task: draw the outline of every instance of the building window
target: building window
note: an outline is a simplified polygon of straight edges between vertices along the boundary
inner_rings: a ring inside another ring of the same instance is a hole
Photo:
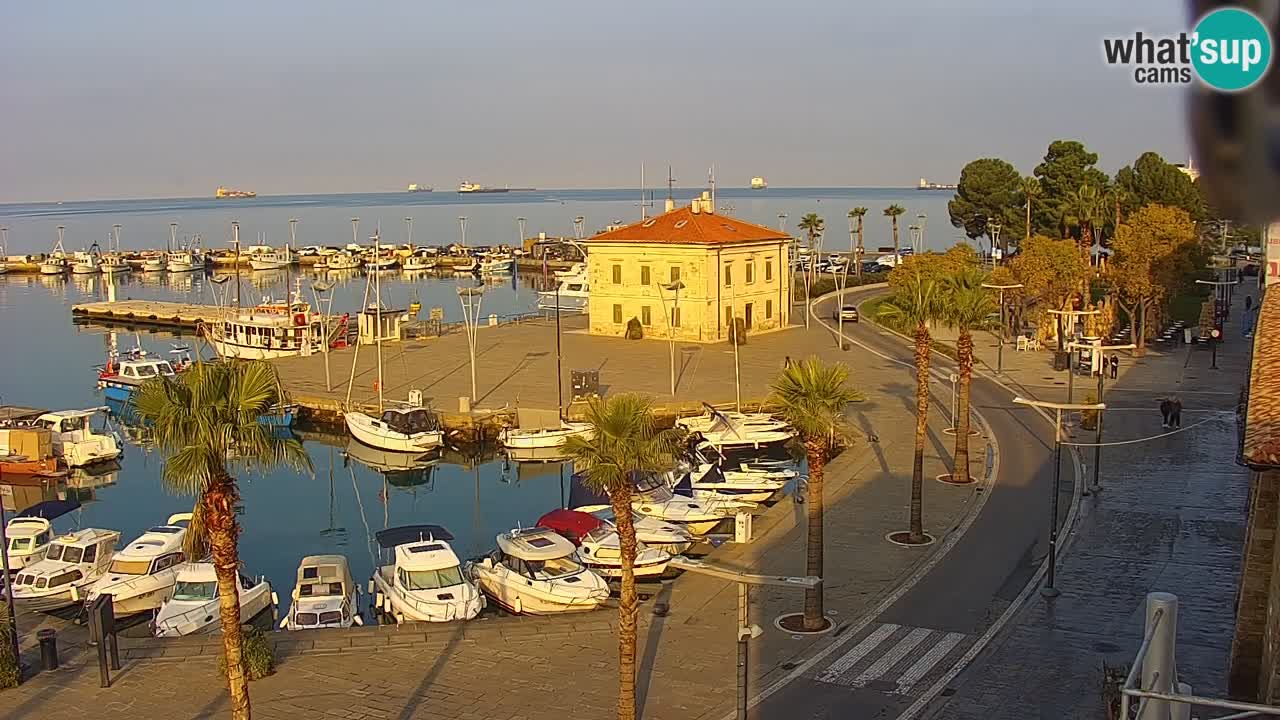
[[[681,277],[681,270],[680,266],[676,265],[672,265],[670,268],[670,283],[674,283],[680,281]]]
[[[651,326],[651,310],[650,306],[646,305],[641,308],[641,322],[643,326]]]
[[[651,285],[651,270],[649,266],[645,265],[641,267],[641,286],[647,286]]]
[[[772,259],[766,259],[764,267],[765,281],[768,282],[773,279],[773,266]]]
[[[613,322],[616,324],[621,324],[623,321],[623,312],[621,304],[613,304]]]
[[[679,307],[673,307],[671,314],[671,325],[673,328],[677,328],[681,327],[681,313]]]
[[[730,327],[734,326],[733,325],[733,316],[734,314],[732,306],[725,306],[725,324]]]
[[[753,284],[755,281],[755,264],[753,260],[750,260],[746,262],[745,280],[746,284]]]
[[[765,319],[772,319],[773,313],[773,304],[771,299],[766,301],[765,314]]]
[[[728,287],[732,286],[732,262],[725,262],[724,267],[723,276],[724,286]]]
[[[612,265],[612,282],[616,285],[622,283],[622,267],[619,263]]]

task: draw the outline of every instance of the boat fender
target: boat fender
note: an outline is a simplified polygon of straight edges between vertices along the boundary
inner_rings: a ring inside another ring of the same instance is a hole
[[[384,600],[383,607],[384,612],[392,615],[394,608],[392,601],[390,597],[386,597]]]
[[[364,624],[363,618],[358,614],[353,616],[353,621],[355,625],[359,626],[363,626]]]
[[[81,602],[81,596],[79,590],[77,586],[72,585],[69,592],[71,600],[76,603]]]
[[[395,613],[394,618],[397,624],[402,624],[405,622],[404,617],[402,613]]]
[[[372,595],[375,593],[375,582],[372,577],[368,582],[368,593]]]
[[[375,609],[383,607],[384,603],[384,595],[380,592],[375,593],[374,605]]]
[[[273,606],[277,606],[278,608],[279,603],[278,594],[274,591],[272,591],[270,596],[271,600]]]
[[[278,626],[282,629],[288,629],[289,623],[289,619],[287,616],[281,620]]]
[[[513,609],[516,614],[523,614],[522,598],[517,597],[513,604]]]

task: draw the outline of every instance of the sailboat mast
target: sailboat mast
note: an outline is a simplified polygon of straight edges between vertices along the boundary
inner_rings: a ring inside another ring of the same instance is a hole
[[[233,237],[233,244],[235,251],[235,276],[236,284],[235,305],[238,316],[241,305],[240,274],[241,257],[240,252],[239,227],[238,221],[232,221]]]
[[[286,245],[284,257],[285,260],[286,278],[285,290],[286,294],[286,306],[291,313],[293,304],[293,299],[290,295],[290,287],[292,283],[291,271],[292,261],[291,248],[296,245],[296,225],[298,222],[297,218],[289,218],[290,239],[290,243]]]
[[[383,366],[382,339],[383,331],[382,326],[380,280],[381,275],[375,263],[374,271],[375,279],[375,316],[378,378],[378,391],[379,413],[383,411]],[[373,238],[374,242],[374,255],[375,261],[380,261],[380,229],[378,227]]]

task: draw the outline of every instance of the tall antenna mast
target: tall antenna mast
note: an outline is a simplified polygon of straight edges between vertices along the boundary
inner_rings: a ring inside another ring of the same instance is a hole
[[[709,170],[709,182],[711,197],[712,212],[714,212],[716,208],[716,188],[714,174],[714,165],[712,165]]]
[[[646,219],[645,187],[645,170],[644,163],[642,160],[640,171],[640,185],[641,195],[640,204],[641,222]]]

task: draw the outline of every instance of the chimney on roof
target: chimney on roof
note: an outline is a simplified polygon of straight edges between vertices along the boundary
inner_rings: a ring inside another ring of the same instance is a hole
[[[709,214],[714,214],[715,210],[714,203],[711,193],[708,191],[703,191],[700,198],[696,202],[700,202],[702,212]]]
[[[702,207],[702,202],[701,198],[694,198],[691,203],[690,209],[693,214],[700,214]]]

